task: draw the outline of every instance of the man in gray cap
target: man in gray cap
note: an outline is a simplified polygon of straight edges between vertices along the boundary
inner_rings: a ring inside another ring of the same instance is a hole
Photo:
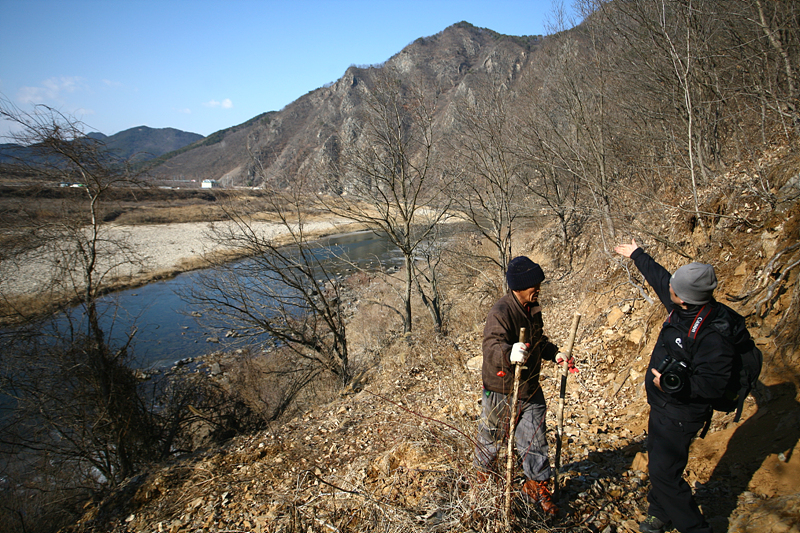
[[[741,327],[733,328],[726,322],[733,311],[714,300],[713,294],[717,281],[713,267],[707,264],[693,263],[681,267],[672,275],[632,241],[614,248],[617,253],[631,259],[658,296],[669,314],[663,325],[651,357],[645,383],[650,410],[647,441],[648,465],[651,488],[648,495],[649,515],[639,526],[641,533],[662,533],[670,524],[682,533],[711,533],[711,529],[695,501],[691,488],[682,476],[687,463],[690,443],[710,421],[712,413],[711,401],[723,396],[733,374],[733,336],[749,334],[740,319]],[[703,322],[714,322],[716,328],[698,338],[697,333]],[[685,363],[665,367],[671,360]]]
[[[541,266],[522,255],[511,260],[507,266],[506,279],[509,289],[508,293],[497,301],[488,314],[484,330],[482,377],[483,384],[482,411],[475,448],[475,465],[478,471],[478,479],[482,484],[496,474],[497,445],[504,435],[508,424],[509,405],[515,375],[514,364],[523,364],[519,388],[518,424],[515,435],[516,447],[527,480],[520,491],[528,501],[537,503],[548,516],[556,516],[558,509],[554,502],[548,485],[551,474],[545,428],[545,400],[539,381],[542,359],[565,364],[556,347],[543,333],[542,309],[538,299],[542,282],[545,278]],[[526,344],[518,342],[520,327],[525,327],[528,335]],[[566,363],[571,371],[576,371],[572,357]]]

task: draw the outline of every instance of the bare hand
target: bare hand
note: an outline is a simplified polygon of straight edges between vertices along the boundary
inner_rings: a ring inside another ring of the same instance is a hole
[[[651,373],[655,376],[653,382],[656,387],[663,392],[664,392],[660,384],[660,379],[662,374],[655,369],[651,369]]]
[[[625,257],[630,258],[632,253],[639,248],[638,244],[636,243],[635,239],[632,239],[630,244],[621,244],[615,247],[614,250],[617,253]]]

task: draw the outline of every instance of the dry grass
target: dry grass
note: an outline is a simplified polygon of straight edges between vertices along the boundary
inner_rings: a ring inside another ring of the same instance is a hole
[[[224,386],[231,401],[243,404],[266,424],[278,420],[287,420],[302,413],[311,405],[320,405],[328,402],[338,394],[340,384],[334,375],[317,374],[310,383],[301,387],[298,383],[298,375],[295,358],[288,348],[280,348],[267,351],[239,350],[234,354],[221,354],[206,361],[219,361],[220,371],[225,375]]]
[[[165,224],[179,222],[199,222],[220,221],[228,218],[221,206],[217,205],[156,206],[141,206],[135,205],[113,210],[105,217],[105,221],[112,221],[116,224],[125,225]]]
[[[262,498],[273,503],[269,507],[269,522],[261,531],[385,531],[389,532],[458,531],[493,532],[503,521],[503,477],[481,486],[475,484],[471,462],[479,386],[476,375],[465,370],[465,352],[423,324],[412,334],[385,337],[374,355],[376,366],[369,371],[364,388],[347,389],[344,396],[332,404],[306,403],[298,416],[275,427],[274,445],[261,447],[273,466],[270,472],[285,471],[260,489]],[[517,518],[519,524],[549,531],[545,523],[531,508],[521,506]],[[246,457],[230,457],[237,464],[252,464]],[[375,317],[374,309],[362,308],[368,317]],[[371,280],[370,288],[380,288],[380,280]]]
[[[265,193],[261,191],[245,190],[169,190],[153,188],[111,189],[104,197],[100,215],[103,221],[127,225],[217,221],[228,219],[224,209],[234,209],[241,212],[250,204],[262,198]],[[43,187],[15,188],[0,186],[0,223],[6,227],[12,227],[24,220],[31,224],[51,222],[65,216],[86,216],[86,194],[82,189]]]

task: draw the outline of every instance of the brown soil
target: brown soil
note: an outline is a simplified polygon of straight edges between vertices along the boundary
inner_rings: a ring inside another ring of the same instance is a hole
[[[477,366],[480,354],[481,322],[487,302],[478,301],[476,286],[452,296],[454,316],[463,317],[449,337],[438,337],[420,322],[411,336],[392,333],[393,317],[374,295],[391,295],[392,290],[374,279],[364,281],[354,299],[352,351],[363,372],[335,401],[320,406],[308,405],[304,413],[256,434],[239,436],[220,446],[213,445],[140,474],[102,500],[87,504],[85,515],[71,532],[292,531],[433,531],[494,532],[502,529],[503,476],[488,486],[475,487],[471,458],[481,384]],[[534,509],[518,506],[517,530],[610,533],[635,531],[646,510],[647,479],[644,446],[648,411],[641,383],[664,313],[658,304],[646,304],[618,264],[599,253],[591,266],[600,278],[559,277],[547,251],[548,239],[538,234],[528,241],[542,244],[527,253],[553,272],[543,294],[546,333],[563,345],[575,310],[583,314],[575,355],[581,372],[569,379],[560,475],[560,515],[556,521],[545,521]],[[764,384],[747,403],[742,422],[732,423],[733,414],[716,414],[708,436],[694,442],[686,475],[715,530],[742,533],[799,533],[800,518],[800,354],[795,339],[797,276],[796,269],[774,295],[749,314],[751,331],[765,355]],[[742,295],[772,282],[778,275],[763,269],[776,250],[797,241],[797,204],[758,231],[734,230],[711,245],[701,230],[690,237],[699,258],[718,264],[721,299],[736,308]],[[541,381],[551,410],[548,416],[549,443],[554,454],[558,382],[551,364]],[[236,358],[218,354],[223,375],[237,372]],[[662,249],[658,258],[670,268],[686,260]],[[752,307],[763,292],[748,300]]]
[[[471,460],[480,393],[480,324],[445,339],[423,329],[410,336],[395,336],[338,399],[256,434],[238,437],[219,448],[212,448],[144,473],[107,499],[91,505],[73,532],[230,531],[418,531],[491,532],[503,528],[504,473],[486,485],[476,485]],[[643,447],[648,413],[641,380],[651,346],[646,337],[631,343],[631,334],[652,319],[657,325],[662,318],[655,305],[642,305],[620,315],[600,297],[581,305],[583,316],[575,351],[580,373],[569,376],[559,479],[559,517],[546,521],[536,509],[515,503],[515,530],[542,532],[635,532],[646,514],[648,481]],[[708,436],[694,442],[686,477],[716,531],[743,533],[795,532],[800,519],[800,409],[795,382],[777,368],[767,366],[763,376],[765,385],[747,403],[741,423],[732,423],[733,414],[716,413]],[[554,280],[543,295],[546,332],[563,346],[578,298],[574,287]],[[352,327],[364,332],[380,324],[379,305],[369,304],[363,296],[387,290],[376,280],[365,281]],[[554,365],[544,367],[542,383],[549,405],[547,424],[553,463],[559,380]],[[235,372],[236,360],[221,355],[222,372]],[[515,488],[521,481],[520,472],[515,472]]]

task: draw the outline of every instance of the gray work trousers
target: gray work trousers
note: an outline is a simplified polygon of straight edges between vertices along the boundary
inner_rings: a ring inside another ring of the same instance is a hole
[[[534,397],[524,402],[520,401],[517,409],[519,413],[515,430],[516,451],[526,477],[538,481],[548,480],[551,476],[545,427],[545,419],[546,407],[542,391],[539,389]],[[482,413],[479,423],[474,462],[476,469],[483,471],[494,471],[498,450],[498,445],[506,435],[508,428],[508,405],[512,396],[485,390],[482,397]]]

